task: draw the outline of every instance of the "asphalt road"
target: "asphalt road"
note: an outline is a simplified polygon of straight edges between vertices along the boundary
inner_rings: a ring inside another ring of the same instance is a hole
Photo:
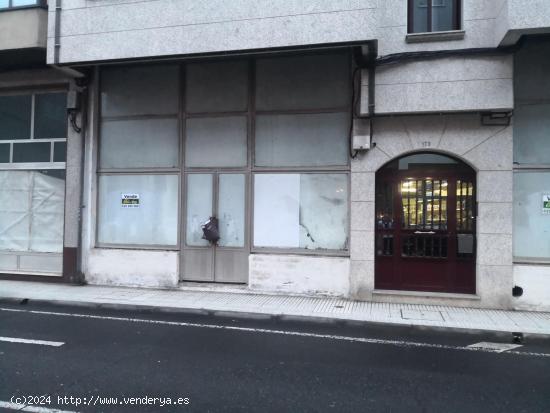
[[[527,338],[522,347],[501,353],[467,350],[466,346],[483,341],[511,343],[511,336],[451,332],[345,323],[309,323],[267,319],[238,319],[201,315],[165,314],[39,305],[0,304],[0,411],[14,412],[9,400],[43,402],[37,407],[83,412],[430,412],[550,412],[550,340]],[[34,343],[5,341],[15,339],[37,340],[55,343]]]

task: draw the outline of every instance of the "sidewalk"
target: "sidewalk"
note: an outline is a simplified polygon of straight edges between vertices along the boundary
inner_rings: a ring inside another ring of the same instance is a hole
[[[334,298],[277,295],[270,294],[254,293],[245,290],[238,292],[218,292],[207,289],[193,288],[174,290],[161,290],[98,286],[76,286],[60,284],[0,280],[0,301],[11,301],[27,299],[37,301],[94,306],[106,306],[131,309],[157,308],[169,311],[195,311],[200,310],[216,313],[241,313],[241,315],[263,315],[302,319],[313,319],[318,318],[416,326],[420,326],[500,332],[520,332],[526,334],[537,334],[550,335],[550,313],[492,310],[422,305],[363,302]]]

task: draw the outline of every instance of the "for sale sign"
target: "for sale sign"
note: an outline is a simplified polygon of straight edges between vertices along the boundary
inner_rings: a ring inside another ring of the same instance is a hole
[[[140,195],[135,193],[126,193],[121,194],[121,206],[124,208],[138,208],[140,205]]]
[[[548,194],[542,194],[542,213],[550,215],[550,194],[546,193]]]

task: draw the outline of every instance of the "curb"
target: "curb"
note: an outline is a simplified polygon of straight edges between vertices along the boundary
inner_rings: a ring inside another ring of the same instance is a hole
[[[443,332],[463,334],[489,334],[502,337],[520,333],[525,337],[546,340],[550,339],[550,333],[512,331],[501,329],[490,329],[449,326],[435,326],[427,324],[402,322],[402,323],[377,320],[362,320],[347,318],[277,313],[264,313],[251,311],[225,310],[219,310],[203,308],[170,307],[164,306],[155,306],[140,304],[116,303],[104,303],[85,301],[78,301],[47,299],[41,299],[6,297],[0,297],[0,304],[23,305],[31,304],[60,306],[67,306],[81,308],[148,312],[156,314],[179,314],[233,318],[251,320],[267,320],[329,324],[336,324],[341,323],[354,326],[400,327],[416,329],[426,331]]]

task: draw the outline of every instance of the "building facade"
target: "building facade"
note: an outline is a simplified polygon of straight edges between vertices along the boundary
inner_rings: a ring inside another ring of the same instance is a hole
[[[58,266],[49,268],[48,278],[102,284],[172,288],[202,285],[297,294],[328,294],[356,299],[497,308],[550,309],[550,43],[550,6],[545,0],[375,0],[307,1],[303,0],[208,2],[185,0],[132,1],[82,0],[50,1],[48,12],[42,6],[18,9],[11,1],[0,17],[31,11],[47,15],[48,28],[39,50],[48,49],[42,72],[56,75],[67,98],[67,112],[57,111],[62,95],[40,95],[48,81],[22,67],[10,67],[0,74],[0,117],[25,119],[28,137],[0,125],[7,158],[0,166],[4,174],[0,195],[13,200],[16,192],[30,200],[27,205],[16,201],[0,214],[4,277],[43,275],[42,257],[56,257]],[[58,190],[43,190],[34,176],[49,177],[44,163],[18,161],[17,148],[22,143],[49,145],[48,169],[65,171]],[[201,226],[211,216],[219,219],[220,240],[214,244],[203,239]],[[24,222],[26,239],[12,227],[14,204]],[[58,231],[57,238],[41,238],[39,222]],[[50,116],[46,135],[41,135],[41,118]],[[37,255],[32,268],[20,264]],[[48,252],[32,245],[40,238]],[[14,247],[16,239],[26,241],[25,247]],[[31,114],[23,116],[25,98]],[[15,54],[23,59],[23,46]]]

